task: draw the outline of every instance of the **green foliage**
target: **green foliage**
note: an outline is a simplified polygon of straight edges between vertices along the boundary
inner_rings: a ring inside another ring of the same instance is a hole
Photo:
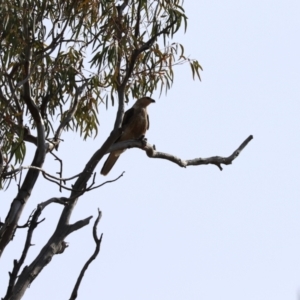
[[[199,71],[202,69],[198,61],[187,58],[184,54],[184,47],[180,44],[171,41],[175,33],[182,28],[186,31],[187,19],[182,4],[183,0],[162,0],[158,1],[136,0],[129,1],[97,0],[3,0],[0,9],[0,148],[5,164],[22,164],[26,151],[25,142],[30,130],[37,128],[37,122],[29,109],[28,102],[33,103],[38,109],[44,123],[46,139],[51,139],[55,134],[57,120],[63,122],[76,107],[76,111],[65,129],[78,131],[85,139],[97,134],[99,123],[98,106],[102,103],[114,105],[118,93],[123,92],[126,100],[152,94],[155,90],[166,91],[171,88],[174,78],[173,66],[186,62],[190,63],[192,74],[200,79]],[[82,85],[86,85],[82,93],[78,92]]]

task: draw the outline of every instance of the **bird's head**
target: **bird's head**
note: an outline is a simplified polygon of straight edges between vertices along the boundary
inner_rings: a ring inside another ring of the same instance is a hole
[[[155,100],[151,99],[153,98],[147,97],[143,97],[139,99],[138,99],[135,104],[135,105],[139,106],[146,107],[150,104],[153,103],[155,103]]]

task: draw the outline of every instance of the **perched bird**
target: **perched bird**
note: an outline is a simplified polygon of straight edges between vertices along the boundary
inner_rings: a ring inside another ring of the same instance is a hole
[[[135,103],[130,109],[125,112],[122,124],[122,132],[121,136],[117,139],[115,143],[127,140],[134,139],[138,139],[144,136],[146,132],[149,127],[149,117],[147,111],[147,106],[156,101],[148,97],[143,97],[138,99]],[[110,153],[102,168],[101,173],[103,175],[107,175],[110,171],[119,157],[125,150],[119,150]]]

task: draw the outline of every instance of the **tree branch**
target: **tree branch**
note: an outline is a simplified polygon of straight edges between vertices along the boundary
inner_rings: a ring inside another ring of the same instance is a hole
[[[116,178],[114,180],[110,180],[106,181],[103,183],[99,185],[95,186],[91,187],[93,186],[88,187],[87,190],[88,191],[92,191],[90,190],[96,189],[103,186],[104,185],[108,183],[112,183],[116,181],[122,177],[125,172],[122,172],[121,175],[120,175]]]
[[[4,166],[4,161],[1,146],[0,149],[0,178],[2,178],[2,174]]]
[[[171,154],[156,151],[155,146],[148,143],[145,144],[145,141],[139,140],[130,140],[114,144],[108,149],[107,153],[119,150],[123,150],[129,148],[139,148],[145,151],[150,158],[155,158],[164,159],[172,162],[176,164],[181,167],[204,165],[212,164],[217,166],[221,171],[222,169],[221,164],[228,165],[232,163],[232,162],[240,153],[254,137],[251,134],[231,155],[227,157],[215,156],[207,158],[197,158],[185,160]]]
[[[29,169],[28,173],[27,173],[22,185],[16,197],[12,203],[4,224],[0,230],[0,258],[5,248],[12,238],[14,233],[17,226],[18,221],[25,206],[24,204],[26,203],[30,196],[37,179],[40,171],[36,169]],[[42,124],[37,125],[38,137],[38,146],[33,159],[32,163],[32,167],[36,167],[40,168],[43,164],[45,159],[46,151],[46,145],[41,142],[45,140],[44,133],[44,129]]]
[[[100,210],[98,208],[98,216],[96,220],[95,221],[93,228],[93,237],[96,244],[95,250],[93,254],[88,260],[83,267],[80,273],[73,290],[71,294],[70,300],[74,300],[77,298],[78,294],[78,290],[82,281],[84,275],[89,266],[93,260],[95,260],[98,255],[100,251],[100,247],[103,235],[104,234],[101,234],[99,239],[97,236],[97,226],[101,218],[102,214]]]
[[[88,84],[88,80],[86,80],[86,82],[82,85],[80,87],[76,88],[76,93],[74,101],[72,102],[68,111],[65,118],[62,120],[56,131],[54,135],[54,143],[51,143],[52,147],[57,146],[59,142],[59,139],[62,133],[66,126],[67,126],[74,116],[77,110],[78,106],[78,99],[80,95]],[[51,148],[51,146],[49,150],[53,150]]]
[[[52,259],[54,255],[62,253],[68,245],[64,240],[67,235],[74,231],[79,229],[88,224],[91,217],[79,221],[71,225],[65,223],[57,226],[55,231],[46,244],[41,250],[38,256],[34,259],[32,263],[24,268],[19,276],[17,281],[14,285],[11,291],[11,295],[8,300],[12,300],[21,299],[24,294],[26,289],[39,274],[42,270]],[[54,202],[62,204],[66,207],[77,200],[73,198],[66,198],[62,197],[60,198],[52,198],[46,201],[39,204],[37,209],[36,214],[40,215],[40,214],[44,207]]]
[[[50,152],[55,158],[55,160],[57,160],[59,162],[60,166],[60,171],[56,173],[61,177],[59,178],[62,178],[63,170],[63,163],[62,159],[61,159],[56,155],[52,152],[54,151]],[[61,187],[63,183],[62,181],[64,180],[60,180],[60,192],[62,192],[62,187]]]
[[[73,232],[80,229],[85,226],[89,224],[89,222],[92,218],[92,216],[90,216],[82,220],[80,220],[78,221],[73,224],[68,225],[67,228],[68,226],[67,235],[68,235]]]
[[[10,176],[22,170],[27,169],[32,169],[41,171],[43,174],[53,179],[60,181],[68,181],[77,178],[81,173],[78,174],[71,177],[67,178],[56,177],[48,173],[41,168],[33,166],[22,166],[18,168],[8,172],[4,173],[4,177]]]
[[[121,125],[124,113],[124,95],[125,87],[126,86],[121,83],[121,79],[120,70],[122,58],[122,51],[121,47],[118,47],[117,53],[116,72],[117,83],[118,103],[118,109],[116,117],[114,126],[114,130],[116,130],[121,127]],[[126,7],[128,4],[129,0],[125,0],[121,5],[116,6],[118,14],[115,26],[116,34],[117,39],[119,43],[121,42],[123,30],[122,29],[122,22],[123,12]]]
[[[22,254],[19,260],[14,260],[14,264],[12,272],[8,272],[10,277],[6,295],[5,294],[4,300],[8,300],[12,296],[12,292],[19,273],[20,269],[24,262],[29,250],[30,246],[32,246],[31,242],[33,234],[34,229],[36,228],[38,224],[44,221],[44,219],[40,221],[38,221],[38,219],[42,212],[44,208],[48,205],[52,203],[57,203],[65,205],[67,203],[66,199],[68,198],[52,198],[46,201],[39,204],[38,204],[37,208],[33,214],[29,217],[29,222],[28,220],[29,226],[28,231],[25,243]]]
[[[168,25],[168,26],[151,37],[148,41],[144,43],[138,48],[134,50],[133,50],[129,63],[127,67],[126,73],[124,77],[123,81],[121,85],[125,87],[133,71],[135,63],[139,55],[143,52],[151,48],[155,41],[160,35],[164,34],[168,34],[173,25],[177,22],[177,21],[176,17],[175,20]]]
[[[136,22],[134,30],[134,35],[136,39],[137,39],[140,34],[140,27],[141,13],[141,9],[142,1],[139,1],[137,11],[137,15]]]
[[[75,198],[81,196],[82,192],[86,190],[86,186],[88,181],[92,175],[97,165],[109,148],[115,141],[120,135],[123,129],[118,128],[117,130],[113,130],[110,134],[106,140],[102,145],[93,155],[89,160],[81,174],[76,181],[72,189],[71,198]],[[74,207],[76,203],[73,203],[64,209],[62,213],[59,221],[59,225],[68,223]]]
[[[31,68],[32,53],[31,44],[28,44],[24,49],[24,59],[25,79],[21,81],[20,86],[23,85],[23,98],[36,125],[37,131],[37,147],[34,158],[31,165],[37,167],[41,168],[44,162],[47,150],[47,147],[45,143],[45,133],[43,120],[40,114],[39,109],[31,97],[31,89],[29,79],[35,67]],[[39,171],[37,170],[30,169],[25,178],[21,188],[12,203],[4,224],[0,230],[0,257],[9,242],[10,242],[17,227],[18,222],[26,203],[30,196],[33,188],[39,175]],[[23,25],[24,33],[29,41],[28,25],[27,18],[24,18]],[[13,96],[18,87],[18,83],[12,95]]]

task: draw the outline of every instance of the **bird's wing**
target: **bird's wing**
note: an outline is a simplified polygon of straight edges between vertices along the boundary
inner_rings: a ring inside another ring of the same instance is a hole
[[[133,107],[129,109],[124,113],[124,115],[122,123],[122,131],[123,131],[121,135],[119,137],[115,142],[116,143],[123,139],[124,137],[124,131],[126,128],[131,122],[131,121],[133,118],[135,114],[135,110]]]
[[[147,130],[149,130],[150,125],[149,116],[147,113]]]
[[[134,109],[133,107],[129,109],[125,112],[123,119],[122,125],[122,129],[123,129],[130,123],[132,118],[134,114]]]

